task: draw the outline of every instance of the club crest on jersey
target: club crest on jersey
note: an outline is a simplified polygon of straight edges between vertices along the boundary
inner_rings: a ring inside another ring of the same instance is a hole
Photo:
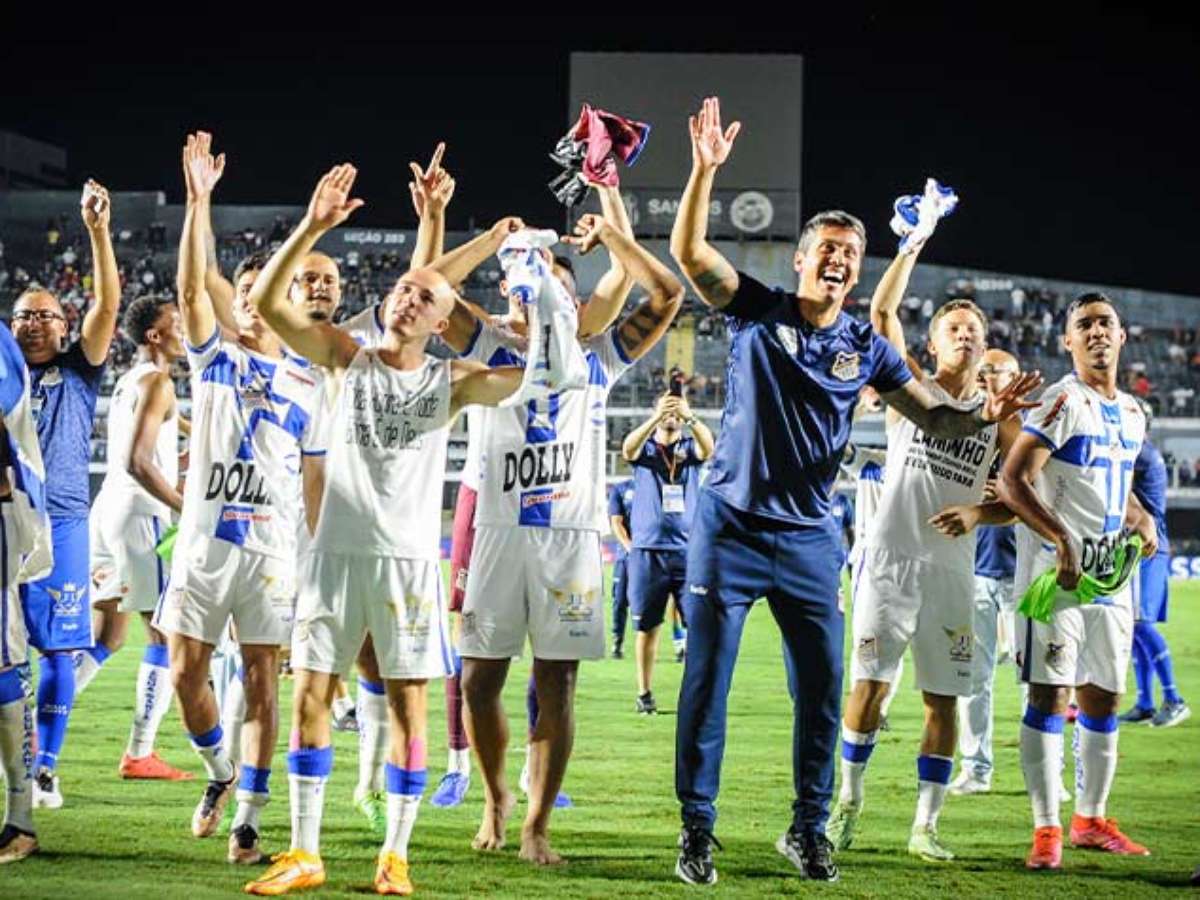
[[[830,370],[831,375],[839,380],[846,382],[858,380],[860,376],[861,366],[861,355],[856,352],[839,352],[836,356]]]
[[[83,601],[86,595],[86,588],[80,588],[73,582],[65,582],[60,591],[52,588],[47,588],[47,592],[53,600],[53,613],[58,616],[74,616],[79,614],[82,610]]]
[[[949,658],[954,662],[971,662],[973,654],[973,632],[971,626],[961,629],[942,628],[950,643]]]
[[[247,382],[241,386],[239,392],[243,407],[250,409],[270,409],[270,402],[268,398],[268,390],[269,386],[266,379],[261,372],[254,371]]]
[[[798,337],[796,327],[779,323],[776,326],[776,334],[777,338],[788,354],[794,356],[798,350]]]
[[[593,621],[595,614],[596,598],[599,592],[594,589],[581,592],[569,591],[560,591],[551,589],[551,594],[555,602],[560,621],[568,623],[589,623]]]
[[[872,662],[878,659],[878,644],[876,638],[872,636],[863,638],[859,640],[856,650],[860,661],[865,662]]]

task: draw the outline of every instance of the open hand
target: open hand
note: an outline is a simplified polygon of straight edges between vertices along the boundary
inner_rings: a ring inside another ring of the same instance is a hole
[[[1028,394],[1042,385],[1043,379],[1039,371],[1020,374],[1004,388],[995,394],[987,393],[981,412],[984,420],[993,423],[1002,421],[1013,415],[1039,406],[1041,402],[1024,400]]]
[[[90,179],[84,185],[81,200],[81,214],[86,228],[90,231],[107,230],[109,225],[111,208],[108,190],[94,180]]]
[[[731,151],[733,143],[741,129],[741,123],[737,120],[722,130],[719,98],[710,97],[705,99],[698,115],[689,117],[689,126],[694,166],[703,169],[715,169],[726,161]]]
[[[448,205],[454,193],[455,181],[441,166],[441,160],[445,151],[445,143],[440,141],[435,149],[427,167],[423,169],[415,162],[410,162],[409,166],[414,178],[409,184],[413,205],[418,217],[422,218],[427,213],[442,213]]]
[[[972,505],[957,505],[948,507],[930,518],[927,523],[945,538],[956,538],[968,534],[977,526],[980,519],[980,512],[979,507]]]
[[[349,199],[358,170],[353,165],[346,163],[334,167],[321,179],[313,193],[308,209],[307,218],[313,227],[321,231],[327,231],[340,225],[356,210],[365,204],[362,199]]]
[[[222,176],[225,164],[225,157],[223,153],[215,157],[211,154],[212,137],[210,133],[199,131],[193,134],[189,134],[183,151],[183,167],[189,200],[194,202],[208,197]]]

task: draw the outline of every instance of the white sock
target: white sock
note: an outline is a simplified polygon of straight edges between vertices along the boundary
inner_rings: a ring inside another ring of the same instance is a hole
[[[1028,706],[1020,730],[1019,746],[1022,769],[1033,812],[1035,827],[1060,826],[1060,787],[1063,756],[1062,716],[1043,714]]]
[[[0,705],[0,763],[7,786],[8,805],[5,823],[30,833],[34,831],[32,816],[33,786],[33,722],[31,706],[23,696]]]
[[[459,750],[451,749],[448,752],[447,773],[455,773],[466,776],[470,775],[470,749],[467,748]]]
[[[201,759],[206,770],[209,780],[227,782],[235,776],[236,771],[227,754],[221,729],[219,725],[203,736],[192,736],[193,747]]]
[[[1076,730],[1079,740],[1079,754],[1083,768],[1078,779],[1078,791],[1075,803],[1075,814],[1087,817],[1104,817],[1106,813],[1106,804],[1116,772],[1118,757],[1118,734],[1116,716],[1094,719],[1081,713],[1076,722]]]
[[[387,797],[387,834],[382,850],[394,852],[403,860],[408,860],[408,845],[414,827],[422,797],[418,795],[407,795],[388,792]]]
[[[335,719],[340,719],[347,715],[355,706],[355,702],[353,698],[348,695],[341,697],[335,697],[332,706],[332,714]]]
[[[842,777],[838,801],[861,808],[864,801],[864,786],[867,763],[875,745],[877,731],[865,733],[856,732],[843,724],[842,729],[842,743],[841,766]]]
[[[525,760],[519,778],[518,786],[522,793],[528,795],[530,790],[531,777],[530,766],[531,753],[532,749],[531,745],[527,744],[525,750]]]
[[[943,806],[953,766],[953,758],[929,754],[918,757],[918,798],[913,827],[936,828],[938,817]]]
[[[388,707],[386,695],[375,693],[362,686],[361,679],[358,697],[359,751],[359,776],[357,794],[361,795],[370,792],[380,792],[384,790],[384,768],[389,748]]]
[[[153,750],[158,730],[170,707],[173,695],[169,667],[162,667],[143,661],[139,666],[136,683],[134,719],[126,751],[133,759],[148,756]]]
[[[289,792],[292,828],[292,848],[303,850],[315,855],[320,854],[320,833],[326,777],[289,774]]]
[[[75,656],[75,672],[76,686],[75,691],[76,697],[82,694],[101,669],[104,661],[109,655],[106,648],[101,651],[104,659],[99,659],[88,649],[76,651]]]
[[[242,672],[239,668],[237,673],[227,684],[221,710],[222,726],[225,734],[226,752],[234,768],[240,767],[242,750],[241,739],[246,713],[246,704]]]

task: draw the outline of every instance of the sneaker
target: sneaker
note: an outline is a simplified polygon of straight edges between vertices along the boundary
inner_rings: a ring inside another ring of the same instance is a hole
[[[145,757],[133,757],[127,753],[123,754],[118,770],[121,777],[127,779],[180,781],[194,780],[194,774],[174,767],[161,758],[157,751],[153,751]]]
[[[612,659],[623,659],[624,657],[622,644],[619,641],[613,644],[612,655]]]
[[[232,830],[229,839],[227,857],[227,861],[234,864],[249,865],[256,865],[265,861],[267,856],[261,852],[259,845],[259,835],[253,827],[247,824],[243,824]]]
[[[638,714],[645,715],[653,715],[658,713],[656,702],[651,692],[647,692],[638,696],[636,702],[635,709]]]
[[[854,834],[861,811],[861,807],[848,802],[838,801],[835,805],[826,824],[825,834],[830,841],[835,852],[841,852],[850,848],[853,842]]]
[[[26,858],[38,852],[39,846],[35,834],[17,828],[10,824],[6,824],[0,832],[0,864],[12,863]]]
[[[1164,701],[1163,705],[1153,717],[1151,724],[1154,728],[1172,727],[1182,723],[1190,717],[1190,707],[1182,700],[1176,701]]]
[[[446,808],[459,806],[464,800],[470,785],[470,775],[454,772],[447,772],[442,778],[430,800],[433,806]]]
[[[812,833],[798,834],[794,829],[790,829],[775,842],[776,850],[788,859],[797,869],[803,878],[831,882],[837,881],[841,875],[833,859],[833,845],[824,833]]]
[[[966,770],[961,770],[959,774],[951,783],[948,788],[948,793],[957,796],[963,796],[990,792],[990,781],[978,777]]]
[[[560,809],[573,808],[574,804],[572,798],[563,791],[559,791],[554,802],[554,809]],[[518,785],[521,792],[528,797],[530,790],[530,777],[527,765],[522,768],[519,778]]]
[[[1199,864],[1192,874],[1190,881],[1191,886],[1196,887],[1200,887],[1200,866]]]
[[[687,883],[695,885],[710,885],[717,883],[717,873],[712,860],[712,846],[723,849],[720,843],[708,829],[695,826],[683,826],[678,842],[679,852],[675,869],[676,876]]]
[[[675,648],[675,663],[683,663],[686,658],[686,645]]]
[[[377,894],[386,895],[411,895],[415,890],[409,875],[409,867],[407,861],[400,858],[396,853],[389,851],[378,856],[374,885]]]
[[[1062,829],[1058,826],[1043,826],[1035,829],[1033,844],[1026,860],[1026,867],[1033,870],[1061,868],[1062,856]]]
[[[1130,724],[1149,724],[1156,718],[1157,710],[1152,707],[1148,708],[1136,704],[1127,711],[1119,716],[1118,720],[1123,723]]]
[[[386,795],[381,791],[369,791],[361,794],[356,790],[354,796],[354,804],[367,819],[372,833],[382,835],[386,833],[387,825],[387,810]]]
[[[911,833],[907,849],[909,854],[917,857],[927,862],[939,863],[952,861],[955,857],[953,853],[941,843],[935,827],[931,826],[914,826]]]
[[[35,775],[33,786],[33,808],[58,809],[65,804],[61,793],[59,778],[49,768],[41,767]]]
[[[243,890],[249,894],[274,896],[305,888],[317,887],[325,883],[326,878],[324,866],[320,857],[302,850],[294,849],[271,857],[273,865],[260,878],[246,884]]]
[[[226,806],[235,793],[238,778],[234,777],[225,782],[209,780],[201,799],[194,812],[191,826],[193,835],[198,838],[205,838],[215,833],[220,825]]]
[[[1069,837],[1072,847],[1084,849],[1095,849],[1120,855],[1150,856],[1150,852],[1146,847],[1135,842],[1121,832],[1116,819],[1099,817],[1090,818],[1075,814],[1072,818]]]
[[[878,730],[884,732],[891,732],[891,727],[887,714],[882,714],[879,721]]]
[[[358,733],[359,729],[356,707],[352,706],[342,715],[333,717],[331,723],[334,731],[345,733]]]

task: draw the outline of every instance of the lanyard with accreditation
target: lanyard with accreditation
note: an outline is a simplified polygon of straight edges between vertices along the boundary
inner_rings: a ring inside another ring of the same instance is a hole
[[[681,514],[685,513],[684,485],[675,483],[675,479],[678,468],[678,460],[674,448],[669,451],[660,444],[655,443],[658,452],[663,458],[667,473],[667,482],[662,485],[662,510],[664,514]]]

